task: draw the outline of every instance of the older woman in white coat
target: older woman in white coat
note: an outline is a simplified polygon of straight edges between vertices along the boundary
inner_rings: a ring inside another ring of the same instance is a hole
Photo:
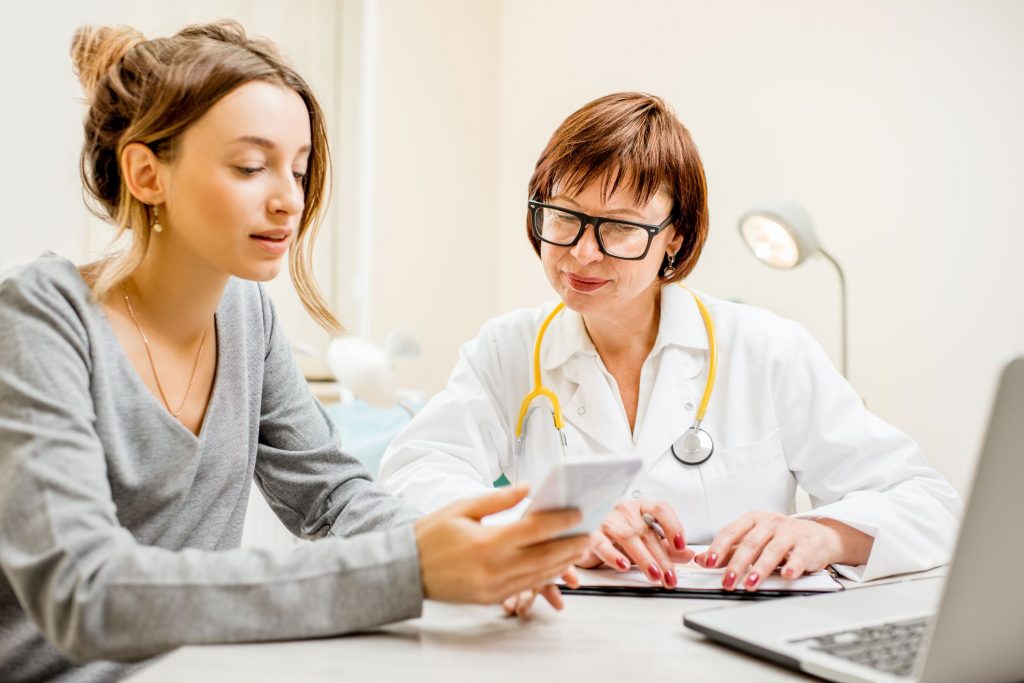
[[[870,413],[803,326],[767,311],[690,292],[677,285],[696,265],[709,227],[705,179],[700,157],[689,133],[661,99],[637,92],[603,96],[571,115],[551,137],[530,180],[526,230],[548,279],[566,308],[553,318],[540,349],[541,380],[561,398],[568,448],[563,456],[547,411],[536,411],[548,428],[526,425],[531,439],[516,458],[514,441],[521,400],[531,389],[531,364],[537,331],[556,303],[510,313],[485,323],[477,338],[467,343],[445,390],[436,395],[389,447],[379,474],[384,486],[426,512],[468,494],[486,491],[498,479],[538,481],[562,457],[633,454],[644,466],[592,542],[585,566],[640,567],[654,582],[674,586],[673,563],[694,557],[686,543],[710,545],[695,560],[706,567],[724,567],[723,588],[753,590],[777,567],[787,579],[832,564],[850,579],[861,580],[932,567],[947,562],[963,505],[952,487],[928,465],[914,440]],[[703,426],[716,442],[712,456],[697,466],[673,458],[671,446],[691,428],[709,373],[709,333],[699,312],[698,297],[710,314],[718,345],[717,377]],[[814,509],[794,515],[796,485],[809,493]],[[666,533],[662,540],[642,518],[652,514]]]

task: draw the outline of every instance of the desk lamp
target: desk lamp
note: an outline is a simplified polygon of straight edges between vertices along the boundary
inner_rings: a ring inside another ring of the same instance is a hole
[[[813,223],[805,210],[798,204],[788,201],[769,200],[760,202],[743,214],[739,221],[739,229],[744,241],[758,259],[776,268],[792,269],[814,254],[820,254],[834,266],[839,277],[841,301],[841,312],[842,374],[847,377],[847,298],[845,276],[839,263],[821,246],[814,229]]]

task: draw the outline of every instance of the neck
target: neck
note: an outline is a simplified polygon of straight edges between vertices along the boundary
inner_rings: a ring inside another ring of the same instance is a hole
[[[651,287],[642,295],[616,310],[603,315],[587,314],[583,316],[585,326],[598,353],[603,358],[614,358],[628,355],[646,358],[655,344],[660,322],[660,303],[661,291],[660,282]]]
[[[164,338],[187,343],[202,335],[209,326],[218,306],[229,276],[213,268],[168,240],[161,241],[159,237],[153,242],[142,264],[130,277],[125,285],[134,307],[143,311],[147,327]]]

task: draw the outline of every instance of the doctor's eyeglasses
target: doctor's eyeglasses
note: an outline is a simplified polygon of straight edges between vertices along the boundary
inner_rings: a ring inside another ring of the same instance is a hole
[[[528,204],[532,233],[540,240],[557,246],[574,247],[583,235],[588,224],[594,226],[598,247],[602,253],[611,257],[629,260],[639,260],[645,257],[655,236],[671,224],[674,213],[657,225],[653,225],[593,216],[566,208],[530,200]]]

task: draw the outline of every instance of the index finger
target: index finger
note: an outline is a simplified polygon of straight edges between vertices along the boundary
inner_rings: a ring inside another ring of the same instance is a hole
[[[722,528],[704,554],[704,566],[711,568],[726,564],[731,556],[735,546],[743,536],[755,526],[755,518],[750,515],[745,515]]]
[[[507,542],[515,546],[527,546],[549,540],[579,524],[582,519],[579,509],[571,508],[562,510],[556,510],[532,513],[517,521],[500,528],[499,532]]]
[[[665,541],[673,557],[686,550],[685,533],[681,522],[672,507],[662,502],[657,502],[652,504],[646,504],[642,506],[642,512],[650,514],[661,527],[665,535]]]

